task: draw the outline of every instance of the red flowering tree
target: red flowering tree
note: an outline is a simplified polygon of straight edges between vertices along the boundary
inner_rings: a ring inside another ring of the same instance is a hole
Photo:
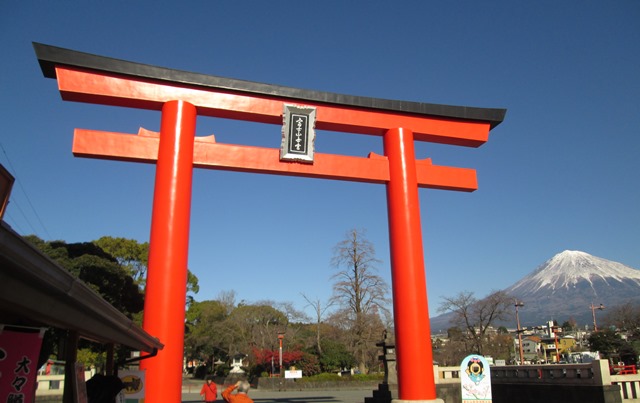
[[[253,348],[252,352],[255,358],[256,365],[267,372],[271,372],[271,370],[279,370],[279,350],[274,350]],[[294,366],[301,361],[303,354],[301,351],[283,351],[282,357],[283,367],[286,368],[292,366]]]

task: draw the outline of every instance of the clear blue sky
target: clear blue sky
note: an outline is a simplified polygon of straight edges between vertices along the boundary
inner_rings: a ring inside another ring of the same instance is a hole
[[[42,77],[31,41],[142,63],[214,75],[315,90],[410,101],[508,109],[506,118],[480,149],[418,143],[415,149],[419,158],[432,157],[434,164],[476,168],[480,189],[472,193],[420,190],[422,223],[430,309],[434,313],[442,298],[469,289],[479,297],[512,284],[564,249],[579,250],[640,269],[640,4],[637,0],[556,2],[472,1],[325,1],[321,2],[219,1],[160,2],[154,1],[64,2],[0,1],[0,95],[1,99],[0,162],[18,178],[5,219],[18,233],[74,242],[90,241],[105,235],[148,241],[155,165],[73,158],[70,150],[74,127],[135,133],[140,126],[159,131],[160,113],[61,101],[55,81]],[[198,170],[194,182],[189,268],[199,277],[201,289],[196,300],[214,299],[222,290],[236,290],[239,300],[250,302],[265,299],[294,302],[301,309],[306,304],[299,294],[326,301],[331,294],[331,250],[350,228],[364,228],[377,250],[380,274],[390,281],[385,186],[311,179]],[[279,148],[280,127],[199,117],[198,135],[215,134],[219,142]],[[382,153],[382,142],[376,137],[319,132],[315,151],[364,156],[371,151]],[[289,225],[283,213],[293,202],[307,222],[303,227]],[[301,54],[291,54],[290,47],[306,49]]]

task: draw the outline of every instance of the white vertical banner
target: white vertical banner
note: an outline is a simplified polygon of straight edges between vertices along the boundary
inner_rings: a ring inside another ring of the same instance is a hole
[[[479,355],[470,355],[463,360],[460,368],[461,390],[463,403],[487,403],[492,401],[490,370],[489,362],[483,357]]]

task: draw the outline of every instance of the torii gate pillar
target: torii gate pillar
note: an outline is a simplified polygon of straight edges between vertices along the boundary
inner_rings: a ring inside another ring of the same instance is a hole
[[[145,400],[151,402],[181,402],[185,312],[192,182],[194,141],[195,135],[196,109],[193,105],[183,101],[170,101],[163,105],[157,162],[151,226],[148,271],[145,292],[145,303],[143,327],[146,331],[162,340],[165,346],[158,357],[141,361],[141,369],[147,370],[145,393]]]
[[[410,130],[398,128],[387,131],[384,135],[384,149],[389,161],[390,180],[387,184],[387,197],[393,296],[394,323],[398,377],[398,383],[402,400],[411,400],[436,399],[435,384],[423,382],[425,378],[434,379],[432,351],[430,341],[430,329],[422,239],[417,175],[415,159],[413,134]]]

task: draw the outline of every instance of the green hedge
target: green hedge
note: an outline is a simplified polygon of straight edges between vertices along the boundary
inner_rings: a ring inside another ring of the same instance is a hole
[[[302,378],[295,380],[300,383],[307,382],[362,382],[364,381],[368,382],[375,381],[373,382],[381,381],[385,378],[383,374],[357,374],[353,375],[341,376],[337,374],[329,373],[323,373],[307,377],[303,376]]]

